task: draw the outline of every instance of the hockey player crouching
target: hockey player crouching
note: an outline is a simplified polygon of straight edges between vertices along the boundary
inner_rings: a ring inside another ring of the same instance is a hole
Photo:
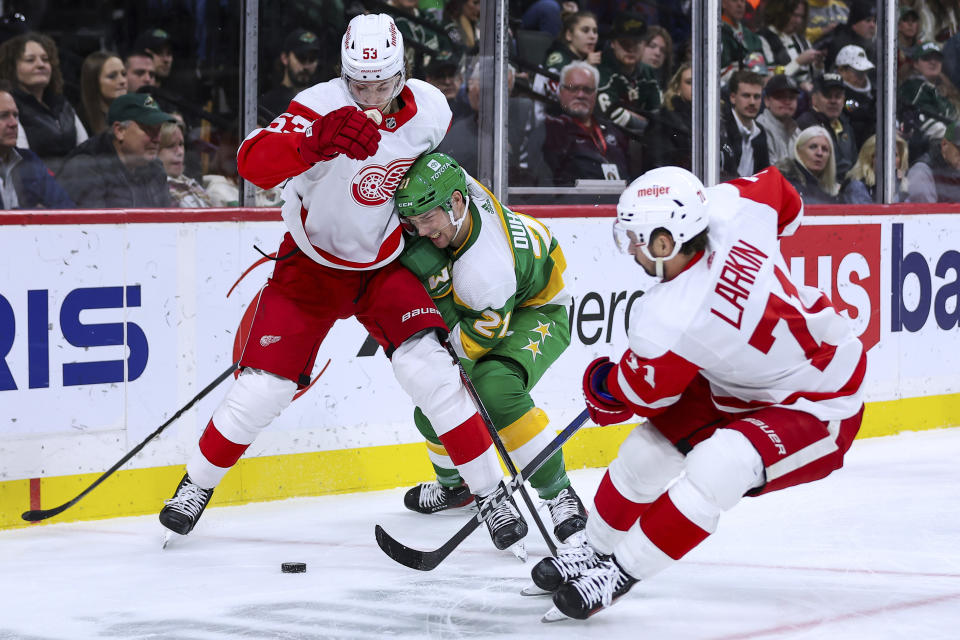
[[[500,436],[518,467],[528,464],[553,438],[545,411],[535,406],[529,392],[570,343],[568,312],[569,295],[563,284],[564,256],[557,241],[539,220],[505,209],[490,192],[463,171],[454,159],[438,152],[420,157],[405,175],[394,197],[408,240],[401,260],[424,284],[450,328],[450,341],[467,371]],[[469,500],[470,492],[420,408],[414,413],[417,426],[428,442],[428,452],[437,474],[437,481],[421,484],[406,493],[405,506],[421,513],[433,513]],[[584,528],[585,511],[566,474],[561,450],[528,480],[548,506],[557,538],[562,542]],[[496,546],[504,549],[524,537],[528,527],[510,498],[487,523]]]
[[[669,167],[649,171],[628,186],[619,199],[615,229],[618,245],[650,275],[660,278],[635,305],[628,331],[629,347],[617,363],[601,357],[586,367],[582,386],[590,416],[599,425],[623,423],[637,416],[648,418],[630,433],[601,481],[586,527],[587,544],[540,561],[531,573],[538,587],[553,592],[554,606],[544,619],[586,618],[683,557],[716,530],[720,514],[736,505],[743,495],[754,496],[821,479],[842,466],[844,456],[859,429],[863,413],[861,387],[867,364],[863,345],[823,292],[793,280],[779,248],[779,237],[792,234],[800,223],[804,209],[798,193],[773,166],[753,176],[707,189],[687,170]]]
[[[209,422],[187,464],[186,474],[160,513],[161,524],[183,536],[193,529],[219,482],[261,432],[291,401],[298,388],[307,386],[319,345],[336,320],[355,316],[385,350],[400,385],[431,422],[453,463],[480,498],[493,492],[503,477],[490,435],[439,336],[447,334],[440,313],[421,313],[435,306],[419,281],[397,261],[403,247],[403,234],[394,210],[393,192],[405,169],[419,156],[437,147],[448,127],[452,114],[442,93],[424,81],[405,80],[403,40],[392,19],[384,14],[356,16],[349,24],[341,44],[342,77],[307,88],[269,126],[250,132],[238,151],[239,173],[265,190],[285,181],[282,214],[288,230],[279,246],[273,274],[261,292],[240,363],[242,371]]]

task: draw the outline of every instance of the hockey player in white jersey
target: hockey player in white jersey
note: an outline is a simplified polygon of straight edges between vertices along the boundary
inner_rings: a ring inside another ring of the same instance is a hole
[[[394,210],[393,194],[403,174],[419,155],[431,151],[444,136],[452,116],[443,94],[429,84],[416,80],[405,81],[403,40],[391,17],[384,14],[358,16],[351,20],[341,43],[342,77],[310,87],[297,95],[284,112],[264,128],[250,132],[238,151],[238,172],[265,190],[285,181],[282,215],[288,229],[278,249],[273,275],[258,296],[255,316],[240,360],[241,374],[211,418],[187,464],[186,474],[160,513],[162,525],[183,536],[192,530],[219,482],[259,434],[291,401],[297,390],[307,386],[319,345],[336,320],[355,316],[386,351],[399,384],[429,418],[459,472],[481,500],[495,489],[503,475],[489,434],[459,375],[459,371],[437,337],[447,333],[440,313],[416,277],[397,261],[403,247],[402,232]]]
[[[820,479],[839,468],[861,424],[863,405],[860,391],[866,368],[866,352],[847,319],[839,314],[823,292],[793,281],[779,249],[779,237],[791,234],[800,224],[804,209],[798,193],[774,167],[706,190],[692,173],[674,166],[651,170],[629,185],[620,197],[614,229],[618,245],[649,274],[659,279],[634,307],[629,326],[629,347],[617,363],[601,357],[586,367],[582,387],[592,420],[601,425],[627,422],[637,416],[648,419],[630,433],[601,481],[586,526],[588,544],[540,561],[531,572],[536,586],[555,593],[546,621],[568,617],[585,619],[681,558],[716,530],[720,515],[746,496],[753,496]]]

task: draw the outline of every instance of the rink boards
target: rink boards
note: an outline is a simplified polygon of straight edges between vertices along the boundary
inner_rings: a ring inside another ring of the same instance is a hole
[[[186,403],[238,357],[237,335],[245,312],[272,269],[252,246],[273,253],[285,230],[275,210],[42,212],[0,212],[5,259],[0,267],[0,528],[23,525],[18,514],[29,508],[50,508],[73,497]],[[868,408],[861,437],[960,424],[960,351],[957,347],[960,291],[960,207],[953,205],[895,205],[857,208],[855,216],[837,208],[811,207],[802,229],[782,244],[794,276],[829,291],[834,304],[849,316],[870,351],[866,387]],[[312,384],[254,444],[217,490],[214,505],[383,488],[418,482],[431,476],[426,454],[412,423],[412,406],[394,380],[388,360],[355,320],[338,323],[320,348]],[[648,281],[614,247],[609,236],[612,207],[527,207],[520,210],[542,218],[561,242],[568,264],[566,282],[571,295],[572,344],[535,390],[534,398],[560,429],[582,409],[580,378],[584,364],[599,355],[618,356],[626,346],[626,319]],[[172,491],[191,448],[226,389],[227,382],[172,425],[111,479],[54,521],[99,518],[153,512]],[[630,426],[585,429],[564,449],[568,467],[603,466],[611,459]]]

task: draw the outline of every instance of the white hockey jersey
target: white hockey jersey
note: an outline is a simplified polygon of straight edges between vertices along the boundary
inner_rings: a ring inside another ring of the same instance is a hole
[[[343,155],[311,165],[300,158],[298,148],[305,129],[318,117],[344,106],[355,106],[341,78],[311,86],[297,95],[288,108],[266,127],[253,131],[243,142],[238,152],[238,167],[242,176],[263,188],[269,188],[289,178],[283,190],[282,216],[297,246],[313,260],[328,267],[351,270],[366,270],[381,267],[398,257],[403,247],[401,231],[394,210],[393,194],[402,177],[418,156],[435,148],[446,134],[452,115],[445,97],[433,86],[415,79],[408,80],[399,97],[403,108],[385,116],[380,126],[381,139],[376,154],[362,161],[353,160]]]
[[[866,355],[861,341],[854,335],[850,322],[836,311],[825,294],[815,288],[794,283],[779,249],[779,236],[792,234],[804,215],[797,193],[774,167],[758,174],[708,189],[709,225],[707,250],[674,279],[652,286],[634,307],[628,335],[630,348],[607,381],[611,391],[640,415],[653,416],[675,403],[694,376],[701,373],[710,383],[714,403],[720,410],[737,413],[774,405],[808,412],[822,420],[844,419],[858,412],[862,403],[860,388],[866,369]]]

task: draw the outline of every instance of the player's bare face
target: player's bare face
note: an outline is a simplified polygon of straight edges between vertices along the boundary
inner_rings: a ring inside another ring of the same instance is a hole
[[[457,232],[457,227],[452,223],[448,214],[443,208],[438,206],[431,210],[419,215],[406,218],[405,222],[413,226],[419,236],[428,238],[439,248],[446,248],[452,243]]]
[[[392,78],[385,80],[364,82],[347,79],[348,89],[352,97],[361,107],[368,108],[375,107],[385,112],[393,99],[397,86],[400,81],[400,75],[398,74]]]

